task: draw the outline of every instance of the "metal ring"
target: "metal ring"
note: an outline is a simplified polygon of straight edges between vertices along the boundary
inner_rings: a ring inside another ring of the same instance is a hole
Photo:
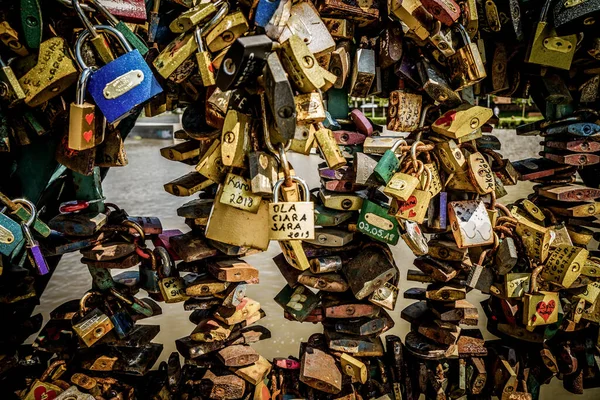
[[[411,149],[411,151],[410,151],[412,162],[415,167],[415,170],[417,167],[417,155],[416,153],[417,147],[419,144],[424,145],[424,143],[420,141],[416,141],[412,144]]]
[[[71,5],[78,15],[86,30],[90,31],[93,37],[97,37],[98,35],[97,31],[92,23],[87,17],[84,12],[79,1],[80,0],[71,0]]]
[[[279,191],[285,179],[280,179],[275,183],[273,191],[273,195],[274,197],[273,202],[275,203],[279,202]],[[297,181],[302,187],[304,192],[304,196],[308,197],[309,190],[308,186],[304,180],[296,176],[292,176],[290,177],[292,181]]]
[[[14,203],[21,204],[29,208],[30,213],[30,217],[25,223],[28,227],[32,226],[37,216],[37,210],[35,205],[30,201],[26,199],[22,198],[18,198],[13,200]]]
[[[136,230],[140,236],[142,241],[145,241],[145,234],[142,227],[136,222],[130,220],[126,220],[122,222],[122,225],[129,227],[130,227]]]
[[[154,252],[157,252],[162,262],[162,267],[159,271],[159,278],[162,272],[164,275],[164,277],[168,277],[171,275],[173,268],[173,263],[171,258],[167,250],[163,246],[159,246],[154,249]]]

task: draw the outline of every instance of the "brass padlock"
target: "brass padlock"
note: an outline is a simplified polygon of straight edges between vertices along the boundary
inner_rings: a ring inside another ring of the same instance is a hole
[[[490,245],[494,242],[494,238],[492,224],[484,204],[482,201],[469,200],[467,201],[457,201],[448,203],[448,214],[454,238],[459,248]]]
[[[471,42],[471,39],[462,25],[458,24],[457,28],[465,46],[457,49],[455,54],[447,58],[447,64],[449,71],[449,76],[451,84],[455,90],[461,90],[469,86],[474,85],[484,79],[487,75],[483,61],[477,45]]]
[[[245,167],[245,157],[250,145],[249,140],[249,133],[251,121],[250,117],[247,115],[230,108],[226,115],[222,130],[220,152],[221,150],[221,159],[224,166],[233,167]]]
[[[274,198],[273,202],[269,204],[269,221],[273,221],[269,229],[269,239],[282,241],[308,239],[314,239],[314,203],[310,201],[290,202],[279,202],[279,190],[286,179],[281,179],[274,185],[273,194]],[[309,192],[308,187],[304,181],[297,177],[291,177],[292,181],[296,181],[302,186],[305,197]]]

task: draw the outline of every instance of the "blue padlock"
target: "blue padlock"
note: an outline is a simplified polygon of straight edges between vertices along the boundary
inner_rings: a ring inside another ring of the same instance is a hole
[[[113,124],[133,113],[136,107],[146,102],[163,91],[148,65],[137,49],[134,50],[121,33],[113,27],[104,25],[99,25],[94,27],[98,31],[105,31],[117,38],[127,53],[100,68],[90,76],[87,87],[89,93],[109,124]],[[80,35],[76,43],[75,50],[76,59],[81,69],[85,71],[87,67],[83,61],[81,48],[83,43],[90,35],[89,31],[85,30]]]
[[[256,26],[260,27],[265,28],[275,13],[280,4],[281,0],[259,0],[256,10],[254,18],[254,22]]]
[[[20,224],[10,218],[6,215],[0,211],[0,254],[6,256],[10,256],[13,252],[23,241],[23,235],[22,230]]]

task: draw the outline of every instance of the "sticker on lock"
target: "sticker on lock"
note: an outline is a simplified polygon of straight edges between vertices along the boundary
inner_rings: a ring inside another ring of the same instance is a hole
[[[378,228],[386,230],[390,230],[394,227],[393,223],[389,220],[372,213],[367,213],[365,216],[365,220],[372,225],[373,225]]]
[[[143,71],[137,69],[128,72],[122,75],[110,82],[106,84],[103,93],[104,97],[109,100],[118,98],[141,84],[144,80],[144,75]]]

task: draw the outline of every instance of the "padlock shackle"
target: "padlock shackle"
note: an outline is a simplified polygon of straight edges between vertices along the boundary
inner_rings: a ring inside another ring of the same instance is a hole
[[[154,250],[158,255],[161,260],[161,266],[158,270],[159,278],[169,277],[173,270],[173,262],[167,250],[161,246],[157,246]],[[160,276],[163,275],[165,276]]]
[[[203,36],[209,33],[227,14],[229,10],[229,2],[224,2],[219,5],[221,6],[215,14],[207,23],[201,26],[199,24],[194,31],[194,36],[199,48],[200,53],[201,52],[205,51],[204,44]],[[219,2],[215,3],[216,6]]]
[[[549,12],[552,7],[551,7],[554,0],[546,0],[543,5],[541,10],[539,22],[546,22],[548,17]]]
[[[87,86],[88,81],[90,77],[96,69],[95,67],[91,67],[83,70],[79,77],[76,88],[76,96],[75,103],[78,105],[83,105],[85,102],[85,97]]]
[[[308,202],[309,190],[307,183],[302,179],[296,176],[291,176],[290,179],[297,182],[301,185],[303,189],[303,194],[307,198],[303,200]],[[273,190],[273,202],[275,203],[279,202],[279,192],[282,184],[284,183],[285,179],[279,179],[275,184]]]
[[[103,31],[109,33],[119,41],[127,53],[128,52],[132,52],[133,48],[120,31],[111,26],[107,25],[97,25],[92,27],[97,31]],[[82,52],[82,48],[83,42],[87,39],[90,34],[90,30],[86,29],[81,33],[76,42],[75,47],[75,52],[76,60],[80,68],[83,70],[87,69],[88,67],[83,60]]]
[[[24,198],[18,198],[13,200],[13,203],[20,204],[24,206],[29,209],[30,215],[31,213],[30,218],[26,221],[24,223],[27,227],[31,227],[33,224],[37,216],[37,209],[33,202],[30,201]]]
[[[79,1],[80,0],[71,0],[71,4],[76,13],[83,24],[86,30],[90,32],[93,37],[95,38],[99,36],[97,30],[93,24],[85,14]]]

